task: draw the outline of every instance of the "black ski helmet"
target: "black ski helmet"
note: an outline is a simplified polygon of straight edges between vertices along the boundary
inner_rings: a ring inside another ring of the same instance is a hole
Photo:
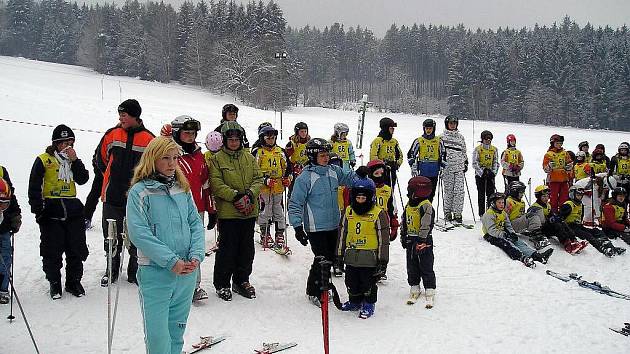
[[[317,163],[317,157],[318,153],[323,152],[331,152],[332,148],[331,144],[327,140],[320,138],[313,138],[307,143],[305,148],[308,159],[311,164],[316,165]]]
[[[583,147],[589,147],[589,145],[588,141],[583,141],[579,143],[578,148],[580,150],[582,150]]]
[[[515,198],[518,198],[520,193],[524,193],[526,189],[526,187],[524,183],[520,181],[514,181],[510,182],[508,187],[509,195]]]
[[[397,127],[397,123],[392,120],[391,118],[385,117],[379,121],[379,126],[381,130],[387,130],[391,127]]]
[[[481,140],[488,139],[492,140],[493,139],[493,135],[490,131],[486,130],[485,130],[481,132]]]
[[[612,198],[615,199],[618,195],[622,195],[626,196],[627,194],[627,193],[624,187],[616,187],[612,190],[611,195],[612,193]]]
[[[435,129],[436,125],[436,123],[432,118],[431,120],[430,118],[423,121],[423,128],[431,127]]]
[[[238,116],[238,112],[239,110],[237,106],[233,104],[227,104],[223,106],[222,111],[222,118],[225,119],[226,119],[226,115],[228,112],[232,112],[237,114]]]
[[[448,130],[448,123],[451,122],[455,122],[456,124],[456,129],[457,129],[459,121],[457,117],[453,115],[447,115],[445,118],[444,123],[445,125],[445,129]]]
[[[299,131],[299,130],[306,129],[308,132],[308,125],[304,122],[299,122],[295,124],[294,129],[294,134],[297,135]]]
[[[488,197],[488,201],[494,209],[495,206],[496,208],[496,201],[501,199],[505,200],[506,197],[504,193],[499,192],[495,192]]]
[[[585,192],[584,188],[573,185],[569,189],[569,197],[571,200],[575,200],[576,199],[576,195],[584,195],[585,193]]]

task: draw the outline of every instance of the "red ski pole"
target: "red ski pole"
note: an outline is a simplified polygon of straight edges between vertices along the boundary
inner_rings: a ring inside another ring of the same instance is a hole
[[[329,329],[328,306],[328,299],[329,295],[327,289],[321,293],[321,302],[322,324],[323,331],[324,353],[329,354]]]
[[[328,309],[329,291],[331,283],[331,270],[332,262],[327,260],[323,256],[319,256],[315,258],[317,258],[319,262],[321,275],[320,282],[320,286],[321,294],[320,298],[322,318],[323,339],[324,345],[324,353],[329,354],[329,318]]]

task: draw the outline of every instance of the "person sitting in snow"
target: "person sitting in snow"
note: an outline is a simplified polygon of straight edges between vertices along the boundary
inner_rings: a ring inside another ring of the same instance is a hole
[[[526,187],[524,183],[519,181],[513,181],[508,185],[509,194],[506,200],[506,205],[505,210],[508,215],[513,228],[517,233],[529,235],[529,239],[533,243],[536,250],[539,250],[549,245],[549,242],[546,236],[541,231],[542,226],[540,218],[534,218],[532,214],[525,214],[526,209],[525,202],[522,200],[524,196]]]
[[[410,287],[410,301],[415,301],[421,294],[420,283],[422,280],[425,290],[425,296],[428,308],[432,307],[436,284],[436,277],[433,269],[434,261],[432,231],[434,223],[434,209],[429,199],[432,189],[432,182],[427,177],[421,176],[411,177],[408,183],[407,190],[409,200],[402,214],[401,237],[401,243],[406,252],[406,260],[407,280]]]
[[[584,207],[581,202],[585,192],[583,188],[573,185],[569,191],[569,199],[561,206],[559,214],[569,226],[576,236],[586,240],[600,252],[609,257],[622,254],[626,251],[624,248],[615,247],[601,230],[594,228],[586,228],[582,222],[584,211]]]
[[[386,212],[375,204],[376,188],[374,182],[368,178],[356,178],[353,183],[350,193],[350,206],[342,218],[337,245],[336,257],[342,258],[345,265],[345,282],[349,296],[349,301],[343,304],[342,311],[360,311],[359,317],[367,318],[373,315],[378,291],[377,282],[384,274],[389,258],[389,222]]]
[[[548,249],[541,254],[532,249],[519,238],[512,226],[509,218],[505,210],[505,195],[499,192],[495,192],[489,197],[490,206],[486,212],[482,217],[482,230],[484,240],[501,249],[513,260],[519,260],[528,267],[535,268],[535,261],[545,264],[552,253],[554,249]]]
[[[627,204],[625,201],[627,195],[627,191],[622,187],[615,187],[612,192],[612,198],[604,205],[603,209],[602,228],[607,237],[612,238],[620,238],[625,242],[630,245],[630,221],[628,217]]]
[[[550,189],[545,185],[540,185],[535,188],[534,194],[536,198],[535,202],[528,208],[526,216],[529,219],[538,219],[538,222],[541,226],[540,230],[545,237],[549,238],[555,236],[564,247],[566,252],[572,254],[578,253],[588,245],[588,241],[578,241],[573,232],[563,220],[558,216],[552,214],[549,202]]]

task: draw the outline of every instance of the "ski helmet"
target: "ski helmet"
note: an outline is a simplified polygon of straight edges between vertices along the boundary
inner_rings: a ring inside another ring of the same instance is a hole
[[[171,137],[172,135],[172,127],[170,123],[167,123],[163,125],[160,131],[160,135],[164,137]]]
[[[61,125],[56,126],[53,131],[51,140],[53,143],[60,142],[72,139],[73,140],[75,139],[75,135],[71,128],[63,124],[59,124]]]
[[[225,119],[228,112],[232,112],[237,114],[238,115],[239,108],[236,105],[232,104],[227,104],[223,106],[222,111],[222,118]]]
[[[510,182],[508,187],[509,195],[513,197],[518,198],[520,193],[524,193],[526,188],[525,184],[523,182],[519,181],[514,181]]]
[[[311,164],[317,164],[317,157],[318,153],[323,152],[331,152],[332,148],[331,144],[327,140],[320,138],[313,138],[307,143],[305,148],[308,159]]]
[[[548,186],[546,185],[540,185],[535,188],[534,196],[538,199],[544,194],[550,194],[550,190]]]
[[[342,133],[346,133],[346,135],[348,134],[349,130],[349,128],[347,124],[343,123],[336,123],[334,126],[334,133],[336,137],[340,137]]]
[[[367,178],[357,178],[353,180],[352,186],[350,192],[350,203],[353,210],[356,214],[362,215],[371,210],[374,205],[375,201],[375,194],[376,188],[374,183],[371,179]],[[366,196],[366,203],[356,203],[356,196]]]
[[[241,148],[243,145],[243,141],[244,131],[242,127],[238,123],[234,121],[225,121],[221,126],[221,132],[223,140],[223,145],[227,147],[227,139],[230,137],[238,137],[241,142]]]
[[[627,143],[627,142],[623,142],[619,145],[618,149],[618,153],[621,155],[628,155],[628,153],[630,149],[630,144]],[[622,153],[621,150],[624,150],[625,148],[625,153]]]
[[[611,195],[612,193],[612,198],[615,199],[618,195],[622,195],[626,196],[627,194],[627,193],[624,187],[617,187],[613,189]]]
[[[589,145],[588,141],[583,141],[579,143],[578,148],[580,150],[582,150],[583,147],[587,147],[588,149]]]
[[[294,132],[296,136],[300,130],[305,129],[308,131],[308,125],[304,122],[297,122],[294,127]]]
[[[586,159],[586,153],[583,151],[577,151],[579,152],[575,153],[575,158],[576,162],[584,162]]]
[[[597,144],[595,148],[598,149],[599,149],[603,152],[601,153],[605,153],[605,147],[604,145],[600,143],[601,144]]]
[[[435,129],[436,125],[436,123],[432,118],[431,120],[430,118],[423,121],[423,128],[431,127]]]
[[[268,126],[266,127],[270,127],[273,125],[269,122],[264,122],[262,123],[258,126],[257,131],[260,131],[262,128]]]
[[[4,202],[5,203],[10,201],[11,199],[12,193],[11,188],[7,182],[2,178],[0,178],[0,202]]]
[[[178,144],[181,143],[180,137],[181,131],[185,130],[186,131],[193,131],[198,132],[201,128],[200,122],[187,115],[182,115],[175,118],[171,123],[171,129],[173,138]]]
[[[379,184],[385,183],[385,180],[387,177],[385,173],[386,169],[386,165],[385,164],[382,160],[376,159],[368,162],[367,166],[369,170],[369,176],[375,183],[381,185]],[[379,170],[381,170],[381,171],[379,176],[375,176],[375,172]]]
[[[448,130],[448,123],[451,122],[455,122],[456,124],[456,128],[454,129],[457,129],[459,121],[457,117],[453,115],[447,115],[444,120],[445,128],[446,129]]]
[[[432,184],[430,180],[426,177],[422,176],[416,176],[411,178],[408,182],[407,189],[407,194],[408,198],[413,199],[426,198],[431,195],[432,189]]]
[[[263,126],[258,130],[258,134],[259,138],[263,138],[265,136],[275,135],[276,136],[278,135],[278,131],[271,126]]]
[[[504,193],[499,192],[495,192],[488,197],[488,202],[493,206],[491,207],[496,207],[496,201],[499,200],[505,200],[506,196]]]
[[[556,142],[564,142],[564,137],[560,135],[556,134],[553,134],[550,138],[550,144],[552,144],[552,145]]]
[[[334,165],[341,167],[343,167],[343,161],[337,153],[331,152],[329,155],[330,159],[329,160],[329,164]]]
[[[212,152],[216,152],[221,149],[223,142],[222,134],[216,131],[212,131],[207,134],[206,138],[205,143],[207,149]]]
[[[569,198],[573,200],[575,200],[577,195],[584,195],[585,191],[584,188],[573,185],[573,186],[570,187],[569,192]]]
[[[483,130],[481,134],[481,140],[488,139],[492,140],[493,139],[493,135],[490,131],[486,130]]]
[[[516,138],[514,134],[508,134],[506,138],[507,143],[509,146],[512,142],[515,146],[516,142]]]
[[[598,148],[596,148],[592,153],[592,158],[595,162],[596,161],[600,162],[604,160],[604,155],[603,151]]]
[[[397,123],[392,120],[391,118],[385,117],[379,121],[379,126],[381,130],[386,130],[390,128],[391,127],[397,127]]]

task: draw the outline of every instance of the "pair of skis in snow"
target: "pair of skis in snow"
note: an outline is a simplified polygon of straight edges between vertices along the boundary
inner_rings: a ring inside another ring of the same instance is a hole
[[[476,226],[471,224],[457,223],[449,223],[443,222],[445,223],[436,222],[433,227],[440,231],[445,232],[446,232],[450,231],[459,227],[467,229],[472,229]]]
[[[582,279],[582,277],[576,273],[572,273],[567,275],[548,270],[545,272],[549,275],[565,282],[569,282],[571,280],[576,280],[579,285],[584,288],[590,289],[599,293],[613,297],[622,299],[626,300],[630,300],[630,295],[618,292],[611,289],[607,286],[605,286],[600,283],[596,281],[590,282]]]
[[[624,327],[619,328],[611,327],[610,326],[610,330],[623,335],[627,337],[630,337],[630,323],[624,323]]]
[[[212,347],[217,344],[222,342],[228,338],[224,336],[214,337],[207,336],[209,337],[200,337],[200,342],[192,345],[192,349],[185,353],[190,354],[197,353],[201,351]],[[257,354],[270,354],[279,352],[297,346],[297,343],[293,342],[287,343],[279,343],[263,343],[262,348],[256,349],[253,351]]]

